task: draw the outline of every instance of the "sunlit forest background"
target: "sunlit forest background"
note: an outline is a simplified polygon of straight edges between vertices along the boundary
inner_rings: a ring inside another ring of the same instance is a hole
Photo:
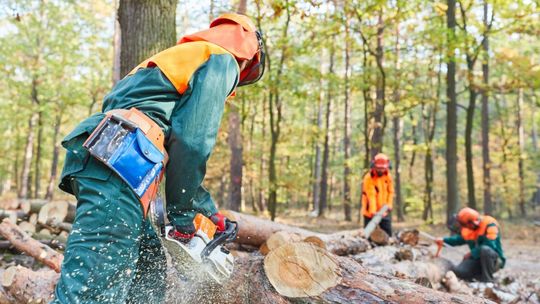
[[[540,203],[540,158],[538,138],[540,119],[540,7],[539,1],[475,0],[448,1],[360,0],[248,0],[247,12],[263,32],[268,59],[266,74],[256,85],[239,88],[237,96],[228,103],[215,150],[211,158],[205,183],[220,206],[252,212],[269,214],[273,218],[295,211],[355,221],[358,217],[362,177],[369,169],[369,162],[374,153],[382,151],[392,159],[392,175],[398,191],[394,214],[397,219],[422,219],[429,222],[443,220],[447,213],[467,205],[503,218],[524,216]],[[117,2],[106,0],[85,1],[55,0],[4,0],[0,6],[0,192],[2,197],[38,198],[67,198],[57,187],[64,157],[60,141],[78,122],[101,109],[101,101],[113,85]],[[206,28],[211,20],[223,12],[236,10],[237,2],[218,0],[179,0],[176,6],[176,37]]]

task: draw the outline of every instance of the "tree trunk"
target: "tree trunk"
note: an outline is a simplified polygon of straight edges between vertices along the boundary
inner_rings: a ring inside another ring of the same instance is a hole
[[[372,158],[378,153],[382,152],[383,144],[385,112],[384,114],[385,104],[385,99],[386,77],[385,71],[383,65],[384,58],[383,41],[384,24],[383,19],[383,14],[382,9],[379,12],[377,28],[377,33],[376,62],[378,70],[376,78],[376,95],[375,108],[373,114],[373,130],[370,142],[371,147],[370,156]]]
[[[518,109],[517,123],[518,137],[518,144],[519,154],[518,166],[519,184],[519,205],[521,214],[524,218],[526,215],[525,201],[524,170],[524,162],[525,144],[523,122],[523,88],[519,88],[518,91],[517,103]]]
[[[324,96],[323,90],[320,90],[319,95],[317,106],[317,134],[315,140],[315,159],[314,164],[313,183],[312,187],[313,191],[313,211],[317,213],[320,207],[320,193],[321,171],[321,149],[319,141],[320,136],[319,135],[322,128],[322,104]],[[321,88],[323,84],[322,76],[321,76],[320,85]],[[321,63],[321,74],[322,75],[323,66]]]
[[[468,206],[474,209],[477,209],[475,195],[474,172],[473,163],[472,140],[472,132],[474,124],[474,116],[476,105],[476,98],[477,94],[474,82],[474,76],[473,76],[476,59],[471,57],[471,55],[467,54],[468,80],[469,100],[469,104],[467,108],[465,135],[465,152],[467,179]]]
[[[277,205],[277,193],[278,187],[276,169],[276,151],[281,129],[282,115],[282,106],[281,99],[279,94],[281,78],[285,61],[287,55],[286,53],[288,46],[284,41],[281,50],[280,59],[275,78],[270,81],[274,84],[271,88],[271,93],[269,96],[269,108],[271,141],[269,167],[269,180],[270,186],[268,202],[268,206],[272,220],[275,220]],[[282,31],[282,37],[285,42],[288,36],[288,32],[291,15],[287,0],[285,4],[286,10],[286,21]],[[270,73],[271,71],[271,65],[270,54],[268,54],[268,67]]]
[[[395,116],[393,118],[393,131],[394,139],[393,137],[394,145],[394,165],[395,169],[394,173],[395,177],[395,199],[397,212],[398,222],[404,221],[403,210],[403,201],[401,187],[401,142],[400,140],[402,132],[402,121],[399,117]]]
[[[364,138],[364,169],[368,169],[371,160],[370,155],[370,124],[369,105],[372,101],[370,96],[368,82],[369,84],[369,73],[362,73],[363,75],[364,86],[363,86],[362,90],[364,102],[364,128],[363,132]],[[368,69],[369,62],[368,59],[368,49],[365,41],[363,44],[363,69]]]
[[[176,38],[176,25],[175,21],[177,0],[150,0],[146,1],[126,0],[120,0],[118,11],[118,18],[121,30],[120,69],[120,78],[122,78],[140,63],[152,55],[174,45]]]
[[[325,210],[328,204],[328,184],[329,180],[328,175],[329,151],[330,149],[329,144],[330,122],[332,102],[332,82],[331,77],[333,74],[335,49],[331,45],[329,57],[330,56],[328,75],[327,87],[325,123],[325,132],[323,152],[322,169],[320,191],[320,204],[318,212],[318,217],[324,217]]]
[[[32,162],[33,154],[33,150],[35,131],[35,127],[37,122],[38,116],[37,112],[33,112],[29,120],[28,134],[27,137],[25,151],[23,161],[23,166],[21,175],[21,179],[19,193],[19,198],[27,199],[28,198],[30,182],[30,167]]]
[[[394,146],[395,182],[395,198],[398,222],[404,221],[403,210],[403,203],[401,187],[401,146],[402,126],[402,122],[401,118],[394,114],[393,121],[393,142]],[[397,83],[394,92],[394,104],[397,105],[400,103],[401,94],[400,93],[401,86],[400,85],[400,40],[399,22],[396,22],[396,32],[395,55],[396,57],[395,66],[397,73]]]
[[[54,146],[52,156],[52,161],[49,181],[46,194],[45,199],[49,200],[53,200],[55,186],[57,182],[57,173],[59,156],[60,142],[58,139],[59,135],[62,118],[62,111],[59,111],[56,116],[54,129],[53,140]]]
[[[482,148],[483,170],[483,204],[484,214],[493,215],[493,209],[491,195],[491,174],[490,176],[491,168],[489,142],[489,99],[489,39],[487,31],[484,34],[483,47],[484,55],[482,64],[483,86],[481,103],[482,101],[482,116],[481,120],[482,130]],[[484,0],[483,17],[484,27],[488,28],[488,2]]]
[[[344,216],[346,221],[352,221],[351,212],[351,204],[352,206],[350,178],[351,170],[350,165],[351,149],[350,145],[351,141],[351,123],[350,118],[351,114],[350,97],[350,87],[349,80],[351,71],[350,70],[350,62],[351,44],[349,34],[349,20],[347,10],[345,6],[345,60],[344,83],[344,130],[343,147],[344,151],[343,186],[343,202]]]
[[[457,109],[455,76],[456,72],[455,43],[455,32],[456,20],[455,16],[456,0],[447,0],[448,8],[446,12],[447,16],[447,26],[448,30],[447,39],[448,43],[447,66],[447,100],[448,98],[447,109],[446,140],[446,156],[447,168],[446,172],[447,180],[447,222],[451,219],[452,215],[456,213],[459,207],[459,200],[457,180]]]
[[[38,110],[37,128],[36,151],[34,175],[35,176],[34,183],[34,189],[33,198],[39,198],[39,193],[41,186],[41,158],[42,152],[43,130],[43,114],[42,110]],[[39,102],[37,107],[40,107]]]
[[[229,128],[228,141],[231,152],[230,167],[230,184],[229,188],[230,194],[228,202],[228,208],[234,210],[239,211],[241,206],[242,198],[243,165],[243,141],[241,123],[238,104],[230,104],[229,111]],[[246,0],[239,0],[237,13],[246,14]]]
[[[238,106],[234,104],[229,104],[229,128],[228,141],[231,152],[230,167],[230,184],[229,189],[230,193],[227,208],[232,210],[239,211],[242,199],[242,190],[243,168],[243,150],[242,137],[239,114],[238,110]]]

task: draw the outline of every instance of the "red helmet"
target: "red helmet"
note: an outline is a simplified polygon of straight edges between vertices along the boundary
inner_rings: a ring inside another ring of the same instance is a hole
[[[388,170],[390,167],[390,159],[386,155],[382,153],[378,153],[373,159],[372,163],[372,167],[375,169],[384,170]]]
[[[462,209],[461,209],[457,215],[457,219],[459,223],[463,226],[468,227],[472,225],[477,227],[480,223],[480,216],[479,212],[471,208],[467,207],[466,207]]]

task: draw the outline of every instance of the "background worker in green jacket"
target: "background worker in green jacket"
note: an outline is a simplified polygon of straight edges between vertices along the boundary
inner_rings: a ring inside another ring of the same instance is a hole
[[[67,151],[60,188],[75,195],[77,199],[77,214],[67,243],[61,275],[56,288],[54,303],[163,303],[165,292],[166,260],[160,241],[146,217],[147,207],[138,193],[127,182],[128,178],[113,170],[88,151],[83,145],[92,133],[108,115],[130,109],[142,114],[143,118],[137,126],[141,129],[155,125],[164,138],[162,145],[170,157],[165,170],[166,183],[165,187],[168,218],[175,228],[170,235],[181,241],[189,241],[194,235],[193,217],[199,212],[212,219],[220,229],[224,229],[225,219],[218,211],[209,193],[202,185],[206,170],[206,163],[214,147],[226,100],[238,86],[249,84],[260,79],[264,71],[264,54],[260,35],[248,17],[236,14],[225,14],[213,21],[208,29],[182,38],[177,45],[153,56],[142,63],[116,85],[104,99],[102,113],[95,114],[79,124],[62,142]],[[146,161],[165,164],[163,154],[150,152]],[[149,152],[141,146],[130,152]]]
[[[465,255],[463,261],[452,269],[458,277],[467,280],[477,279],[481,281],[488,282],[493,281],[493,274],[501,268],[503,268],[506,260],[503,251],[501,243],[501,231],[498,223],[493,217],[485,215],[481,216],[476,210],[467,207],[460,210],[456,217],[457,221],[461,227],[460,233],[452,236],[436,240],[437,246],[442,247],[443,242],[452,246],[457,246],[467,244],[470,248],[470,253]]]

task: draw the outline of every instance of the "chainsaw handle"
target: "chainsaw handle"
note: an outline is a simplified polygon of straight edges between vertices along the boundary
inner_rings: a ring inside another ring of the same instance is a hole
[[[226,229],[218,235],[212,240],[206,246],[201,253],[201,257],[203,260],[208,257],[213,250],[217,247],[224,244],[232,242],[236,239],[239,228],[237,222],[235,221],[226,220]]]

